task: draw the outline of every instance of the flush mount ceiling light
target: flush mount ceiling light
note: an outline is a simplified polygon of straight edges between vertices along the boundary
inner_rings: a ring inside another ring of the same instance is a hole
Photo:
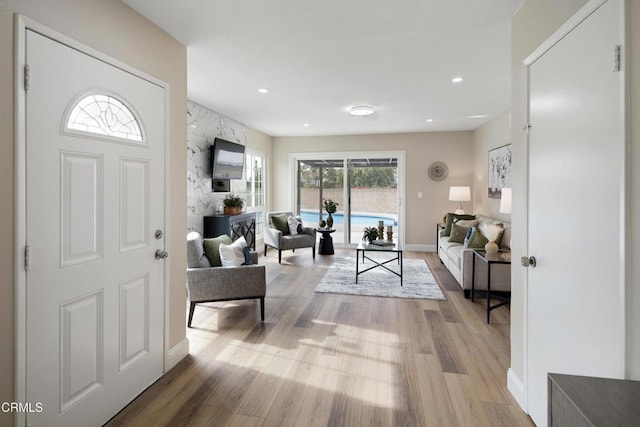
[[[351,115],[358,116],[365,116],[370,115],[374,113],[374,110],[372,106],[362,105],[358,106],[354,106],[350,108],[349,112]]]
[[[428,123],[432,123],[433,121],[433,119],[428,119],[426,120]]]
[[[461,77],[456,77],[451,80],[454,83],[459,83],[463,81],[463,78]]]

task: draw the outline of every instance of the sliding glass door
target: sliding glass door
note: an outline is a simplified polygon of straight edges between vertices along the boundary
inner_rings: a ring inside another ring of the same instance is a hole
[[[363,233],[363,228],[368,226],[377,227],[382,226],[384,231],[382,238],[387,238],[387,233],[391,231],[391,236],[397,238],[398,224],[398,163],[397,158],[367,158],[351,159],[347,162],[349,166],[350,226],[351,243],[356,243],[362,239]]]
[[[337,212],[332,215],[334,222],[333,227],[336,231],[332,236],[335,243],[344,243],[344,209],[346,205],[344,198],[344,160],[300,160],[298,164],[298,211],[302,217],[304,223],[316,227],[321,220],[327,220],[327,213],[324,209],[324,200],[331,200],[337,204]]]
[[[326,220],[327,216],[323,202],[330,199],[338,204],[337,212],[333,214],[335,231],[333,238],[335,244],[357,244],[362,238],[364,226],[377,227],[381,224],[384,228],[383,238],[387,237],[387,232],[391,232],[396,240],[399,236],[399,203],[401,198],[399,192],[399,165],[398,156],[369,155],[365,156],[359,153],[338,158],[309,158],[297,160],[297,210],[302,216],[305,224],[317,226],[320,220]]]

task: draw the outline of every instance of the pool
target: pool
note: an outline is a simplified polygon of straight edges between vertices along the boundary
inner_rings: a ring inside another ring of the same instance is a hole
[[[379,221],[384,221],[384,226],[392,225],[397,226],[397,220],[391,216],[386,216],[383,214],[360,214],[356,213],[351,215],[351,225],[357,225],[372,226],[377,227]],[[304,224],[318,224],[318,211],[306,210],[301,210],[301,216]],[[341,213],[332,214],[334,220],[334,224],[344,224],[344,215]],[[323,212],[323,219],[326,219],[327,215],[326,212]]]

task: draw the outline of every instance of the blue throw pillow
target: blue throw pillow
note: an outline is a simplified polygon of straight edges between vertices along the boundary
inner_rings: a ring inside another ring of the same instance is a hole
[[[246,265],[250,265],[252,262],[251,256],[251,252],[249,248],[248,247],[244,247],[243,249],[243,253],[245,261],[244,264]]]

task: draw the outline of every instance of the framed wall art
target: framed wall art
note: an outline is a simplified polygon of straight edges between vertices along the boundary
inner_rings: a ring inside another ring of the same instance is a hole
[[[501,198],[501,188],[511,188],[511,162],[512,164],[511,153],[512,145],[508,144],[491,150],[488,153],[488,198]]]

